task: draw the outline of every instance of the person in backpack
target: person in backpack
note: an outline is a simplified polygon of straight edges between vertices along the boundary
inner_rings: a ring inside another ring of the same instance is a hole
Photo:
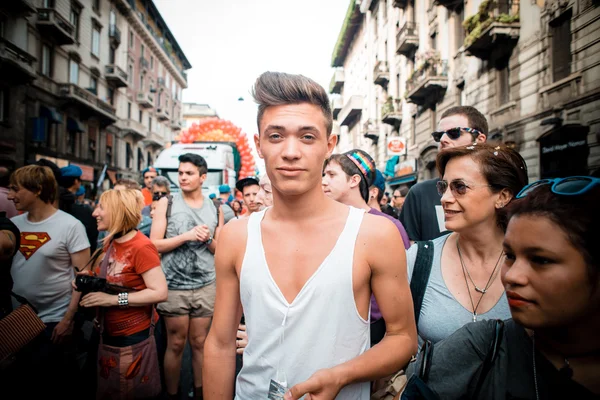
[[[178,168],[180,192],[159,199],[154,209],[152,228],[150,238],[162,256],[162,267],[165,273],[169,289],[168,300],[158,305],[158,311],[164,318],[167,331],[167,347],[164,360],[164,368],[165,382],[168,396],[175,398],[178,394],[182,357],[187,340],[191,345],[194,376],[195,398],[202,398],[203,348],[213,314],[215,297],[215,265],[214,256],[220,228],[223,224],[223,215],[208,196],[203,194],[202,185],[207,177],[208,168],[205,159],[199,155],[191,153],[180,155]]]
[[[468,322],[485,319],[505,319],[511,317],[503,286],[498,277],[504,257],[502,245],[506,223],[506,207],[527,183],[527,166],[517,151],[506,147],[479,144],[450,148],[438,154],[437,165],[441,178],[437,185],[445,215],[446,228],[452,232],[429,242],[422,242],[412,245],[407,254],[408,274],[414,295],[412,279],[420,280],[425,272],[426,284],[422,298],[422,306],[415,315],[420,343],[427,340],[435,343],[449,336]],[[432,256],[430,263],[423,263],[424,257],[420,257],[419,252],[429,252]]]
[[[509,219],[503,244],[506,257],[501,269],[501,280],[505,288],[512,319],[503,322],[487,321],[468,324],[443,341],[433,347],[427,376],[422,376],[430,390],[442,399],[531,399],[535,400],[546,399],[598,399],[600,394],[600,257],[598,243],[600,220],[600,179],[589,177],[568,177],[555,179],[543,179],[525,187],[508,208]],[[406,374],[412,377],[423,364],[423,357],[410,365]],[[403,394],[403,399],[418,398]]]

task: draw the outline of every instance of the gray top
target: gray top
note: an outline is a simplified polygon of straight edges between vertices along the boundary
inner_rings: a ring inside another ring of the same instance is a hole
[[[169,288],[177,290],[185,290],[201,288],[215,281],[215,271],[214,256],[208,249],[206,244],[198,242],[188,242],[169,252],[162,254],[162,266]],[[180,193],[175,193],[173,197],[171,212],[167,225],[165,238],[171,238],[187,232],[196,226],[206,224],[213,236],[218,223],[217,210],[213,202],[205,196],[202,208],[191,208],[183,199]]]
[[[221,209],[223,213],[224,220],[224,224],[228,223],[231,219],[235,218],[235,214],[233,210],[229,204],[225,203],[221,205]]]
[[[472,322],[472,312],[463,307],[450,292],[444,281],[441,268],[441,260],[442,250],[450,233],[433,240],[434,248],[433,263],[430,278],[424,296],[418,327],[419,341],[420,345],[425,340],[430,340],[433,344],[444,339],[466,324]],[[509,306],[505,295],[502,295],[494,307],[487,312],[477,316],[477,320],[500,319],[506,319],[511,318]],[[415,243],[407,252],[408,278],[411,279],[413,270],[415,264],[418,247]]]

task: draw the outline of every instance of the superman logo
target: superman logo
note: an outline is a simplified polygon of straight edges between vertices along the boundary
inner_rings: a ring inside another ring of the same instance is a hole
[[[48,233],[42,232],[21,232],[21,242],[19,250],[27,260],[40,248],[45,244],[51,240],[51,238]]]

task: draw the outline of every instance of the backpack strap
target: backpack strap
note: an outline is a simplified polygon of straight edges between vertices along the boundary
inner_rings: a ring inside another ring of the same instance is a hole
[[[419,319],[425,293],[431,272],[434,252],[434,246],[432,241],[419,241],[415,243],[418,245],[418,249],[415,263],[412,274],[410,286],[414,307],[414,312],[416,325],[418,326]]]
[[[166,212],[166,216],[167,222],[171,215],[171,211],[173,203],[173,195],[169,195],[167,196],[168,202],[167,210]]]
[[[483,384],[497,357],[502,343],[504,332],[504,322],[501,320],[495,320],[494,328],[493,337],[491,342],[479,376],[477,382],[472,398],[478,398],[480,392],[482,388]]]

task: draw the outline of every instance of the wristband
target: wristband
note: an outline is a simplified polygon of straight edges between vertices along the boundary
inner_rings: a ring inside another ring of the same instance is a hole
[[[120,308],[126,308],[129,306],[128,299],[128,292],[118,293],[118,304]]]
[[[213,242],[213,238],[211,235],[209,238],[205,243],[207,246],[211,244]]]

